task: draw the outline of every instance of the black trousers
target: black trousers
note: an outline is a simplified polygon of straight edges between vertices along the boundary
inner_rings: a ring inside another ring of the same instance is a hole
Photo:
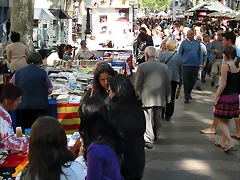
[[[45,109],[17,109],[16,111],[16,115],[17,127],[22,127],[23,132],[26,129],[31,128],[32,124],[41,116],[45,116],[47,114],[47,110]]]
[[[206,63],[206,66],[203,68],[202,73],[201,80],[205,80],[205,78],[208,72],[209,66],[209,58]]]
[[[175,104],[176,93],[178,82],[174,81],[171,81],[171,102],[166,104],[166,108],[163,108],[162,117],[162,118],[166,117],[164,118],[171,118],[173,116]]]
[[[188,100],[190,99],[191,93],[198,79],[198,75],[199,67],[197,66],[184,66],[183,69],[183,81],[184,89],[185,99]]]

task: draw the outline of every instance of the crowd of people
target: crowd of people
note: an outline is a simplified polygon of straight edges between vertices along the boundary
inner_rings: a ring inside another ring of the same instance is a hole
[[[209,30],[204,27],[204,23],[198,24],[185,22],[182,26],[177,22],[170,22],[166,20],[155,19],[138,21],[140,26],[137,38],[133,45],[135,50],[137,65],[134,84],[124,75],[116,73],[112,67],[106,62],[98,62],[93,69],[94,78],[92,87],[87,89],[78,111],[81,122],[79,130],[81,136],[72,148],[67,148],[67,139],[64,129],[56,119],[46,116],[47,98],[52,91],[52,84],[46,72],[40,68],[42,57],[36,52],[29,54],[25,51],[24,45],[20,43],[20,34],[13,32],[11,36],[12,44],[7,47],[7,57],[11,65],[12,78],[9,84],[1,84],[0,113],[0,150],[7,150],[11,154],[28,152],[29,163],[19,175],[17,179],[75,179],[95,180],[99,179],[118,180],[137,180],[142,179],[145,165],[145,147],[151,149],[161,133],[161,120],[169,121],[173,118],[175,101],[182,86],[184,87],[184,104],[193,103],[192,90],[195,88],[201,92],[201,84],[206,82],[206,75],[211,76],[211,86],[218,88],[213,102],[214,110],[214,120],[211,127],[200,132],[204,134],[215,134],[218,123],[223,135],[222,140],[214,144],[221,148],[227,153],[237,150],[234,145],[232,138],[240,139],[239,97],[240,91],[239,85],[240,81],[239,61],[240,51],[236,45],[237,38],[236,31],[229,31],[220,27]],[[24,129],[31,128],[30,137],[15,137],[11,117],[8,111],[16,110],[17,118],[17,125]],[[73,59],[72,52],[75,48],[70,45],[60,45],[59,58],[68,61]],[[76,58],[83,57],[86,51],[93,56],[86,46],[86,42],[82,40],[80,50]],[[236,130],[234,134],[230,135],[229,124],[233,117],[236,124]]]
[[[190,22],[171,21],[145,18],[138,20],[138,25],[142,31],[138,36],[134,46],[138,64],[140,69],[142,63],[147,60],[147,56],[143,53],[152,41],[158,52],[155,58],[167,65],[170,77],[172,94],[171,101],[167,103],[165,113],[167,114],[170,105],[174,110],[174,101],[177,89],[183,84],[184,88],[184,103],[189,104],[192,99],[191,93],[194,88],[201,92],[201,83],[206,83],[206,76],[211,76],[211,86],[217,88],[216,96],[213,102],[214,110],[214,119],[212,127],[199,131],[204,134],[216,134],[216,130],[218,123],[222,131],[223,137],[220,143],[215,142],[215,145],[223,148],[227,152],[236,150],[233,143],[232,138],[240,139],[239,99],[238,93],[240,93],[239,84],[239,63],[240,57],[239,42],[240,38],[238,29],[235,29],[228,23],[220,21],[217,25],[204,21],[200,22],[188,21]],[[231,135],[229,131],[229,122],[233,117],[236,125],[236,131]],[[172,114],[172,110],[169,117],[166,114],[166,119],[170,121]],[[164,92],[164,87],[159,91]],[[151,80],[155,79],[152,74]],[[175,45],[169,45],[175,43]],[[153,40],[160,39],[157,41]],[[145,72],[140,74],[145,74]]]

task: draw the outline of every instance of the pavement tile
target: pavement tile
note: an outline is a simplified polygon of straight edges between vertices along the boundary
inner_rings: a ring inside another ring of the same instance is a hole
[[[240,180],[240,150],[229,155],[229,154],[224,153],[222,149],[218,148],[213,144],[221,139],[221,134],[220,129],[217,129],[217,135],[203,135],[199,133],[199,130],[209,127],[212,122],[213,116],[212,100],[216,91],[216,88],[210,88],[210,81],[208,78],[208,83],[202,86],[203,92],[194,91],[192,95],[193,99],[190,104],[185,105],[183,102],[183,92],[181,92],[181,96],[176,102],[175,114],[171,122],[163,121],[161,132],[159,140],[155,142],[153,149],[149,150],[146,150],[146,166],[143,180],[213,180]],[[235,146],[240,149],[240,141],[234,140]],[[231,131],[233,132],[235,128],[233,120],[231,123]]]

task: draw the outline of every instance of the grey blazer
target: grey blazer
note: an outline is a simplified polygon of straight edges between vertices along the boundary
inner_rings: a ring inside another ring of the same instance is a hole
[[[181,55],[177,53],[173,54],[175,53],[172,51],[162,51],[164,52],[160,52],[159,57],[160,62],[161,62],[167,65],[168,66],[168,69],[171,82],[172,81],[181,82],[183,78],[182,77],[182,72],[183,60]],[[170,59],[171,57],[171,61]],[[167,64],[166,63],[167,61]]]
[[[166,102],[170,102],[171,98],[171,86],[170,79],[168,73],[168,66],[160,62],[155,59],[151,59],[147,62],[143,63],[139,65],[137,70],[135,82],[135,88],[136,92],[140,97],[143,103],[143,107],[148,107],[159,106],[164,107],[166,106]]]

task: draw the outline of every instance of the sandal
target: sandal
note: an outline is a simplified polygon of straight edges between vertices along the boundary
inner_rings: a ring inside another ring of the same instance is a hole
[[[217,132],[209,131],[207,130],[209,129],[203,129],[205,130],[200,130],[200,133],[203,134],[210,134],[215,135],[216,133]]]
[[[224,152],[227,153],[231,153],[232,151],[236,151],[239,150],[233,147],[232,148],[228,148],[224,149]]]
[[[216,142],[215,141],[215,146],[219,147],[223,149],[227,149],[224,147],[222,147],[222,145]]]
[[[232,134],[231,137],[235,139],[240,140],[240,136],[239,138],[237,135]]]

